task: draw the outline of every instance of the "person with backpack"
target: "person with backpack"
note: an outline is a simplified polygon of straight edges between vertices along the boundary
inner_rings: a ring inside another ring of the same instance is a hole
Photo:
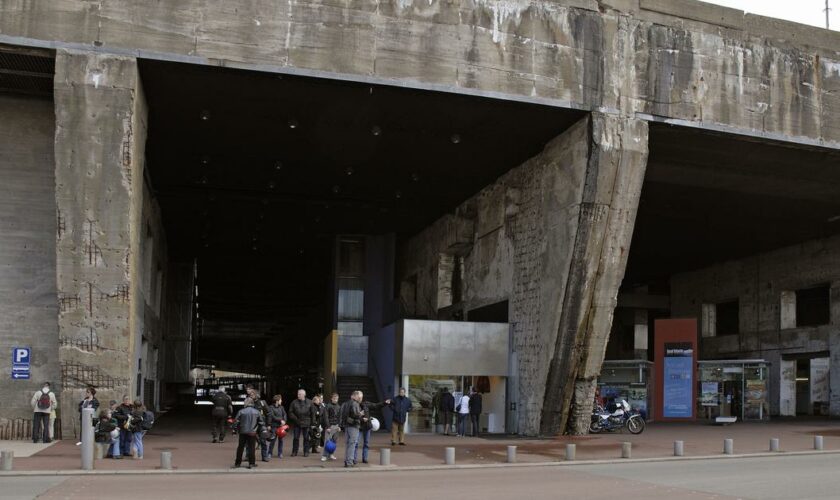
[[[212,397],[213,408],[211,415],[213,424],[212,431],[212,443],[224,443],[227,420],[233,413],[232,401],[230,396],[226,394],[225,388],[221,387]]]
[[[147,410],[141,400],[135,400],[133,404],[133,409],[130,415],[129,426],[129,430],[132,435],[132,446],[135,450],[134,459],[143,459],[143,438],[148,429],[144,428],[147,415]]]
[[[476,438],[479,434],[480,416],[482,412],[482,396],[473,386],[469,401],[469,409],[471,424],[472,436]]]
[[[40,439],[44,443],[51,443],[50,424],[50,418],[52,413],[57,406],[57,401],[55,395],[51,390],[49,382],[45,382],[40,390],[35,392],[31,400],[31,404],[33,411],[33,422],[32,435],[33,443],[38,443]]]
[[[121,459],[120,446],[119,440],[120,434],[116,419],[112,418],[112,412],[108,409],[101,409],[98,420],[94,430],[94,441],[108,446],[107,451],[105,454],[106,458]]]

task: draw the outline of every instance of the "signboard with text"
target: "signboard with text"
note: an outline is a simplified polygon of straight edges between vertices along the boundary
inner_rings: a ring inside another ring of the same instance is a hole
[[[697,402],[697,385],[696,381],[697,359],[697,319],[667,319],[655,321],[654,328],[655,370],[655,389],[654,418],[664,420],[691,420],[695,418]]]
[[[31,361],[31,349],[28,347],[14,347],[12,350],[12,365],[11,378],[15,380],[26,380],[30,379]]]

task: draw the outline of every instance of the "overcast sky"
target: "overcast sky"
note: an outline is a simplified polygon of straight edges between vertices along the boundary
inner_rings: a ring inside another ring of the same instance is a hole
[[[825,27],[825,0],[702,0],[707,2],[735,8],[749,12],[766,16],[780,18],[821,27]],[[831,13],[830,26],[832,30],[840,30],[840,0],[829,0],[832,9]]]

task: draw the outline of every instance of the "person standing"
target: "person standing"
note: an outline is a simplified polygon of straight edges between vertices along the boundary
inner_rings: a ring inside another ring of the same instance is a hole
[[[278,394],[273,397],[273,403],[268,410],[268,423],[271,433],[271,437],[266,440],[267,447],[262,449],[262,460],[267,463],[272,456],[275,443],[277,443],[277,453],[276,457],[280,460],[283,456],[283,438],[277,435],[277,430],[281,427],[285,425],[288,418],[285,409],[282,405],[282,396]]]
[[[224,441],[227,423],[227,419],[233,414],[232,401],[230,396],[226,394],[225,388],[221,387],[212,397],[213,409],[211,412],[211,416],[213,424],[212,431],[212,443],[223,443]]]
[[[357,441],[357,448],[360,440],[362,444],[362,462],[368,464],[369,444],[371,439],[372,427],[372,410],[377,409],[389,404],[391,400],[387,400],[383,403],[373,403],[364,400],[363,392],[359,391],[359,397],[358,401],[360,408],[360,415],[359,438]],[[357,449],[353,454],[353,463],[357,464]]]
[[[479,433],[480,420],[480,416],[482,412],[482,397],[480,393],[479,394],[474,386],[469,399],[469,409],[471,424],[472,436],[477,437]]]
[[[79,418],[80,426],[79,439],[81,439],[81,430],[83,410],[87,408],[93,408],[93,414],[92,423],[95,427],[98,419],[97,414],[100,402],[95,398],[96,390],[92,387],[88,387],[85,391],[84,397],[79,404]],[[75,444],[81,445],[81,441],[79,441]]]
[[[405,388],[399,388],[399,394],[393,400],[385,401],[393,411],[391,443],[393,447],[397,442],[401,445],[405,446],[405,425],[407,421],[407,414],[411,411],[412,405],[411,400],[406,395]]]
[[[255,391],[251,391],[251,398],[254,404],[254,407],[259,413],[265,423],[269,423],[269,405],[262,398],[259,392]],[[260,449],[261,456],[263,457],[267,457],[268,440],[272,437],[263,435],[262,429],[258,429],[257,438],[257,443]],[[262,461],[268,461],[266,458]]]
[[[357,448],[359,436],[359,427],[361,423],[361,409],[359,403],[362,399],[362,392],[357,390],[352,393],[350,400],[344,403],[341,408],[340,417],[341,425],[346,434],[346,445],[344,467],[349,468],[355,466],[355,456]]]
[[[50,417],[57,405],[55,394],[51,391],[50,382],[45,382],[40,390],[35,392],[31,399],[31,404],[33,411],[33,420],[32,435],[33,443],[38,443],[40,439],[44,443],[51,443],[50,424]]]
[[[121,455],[126,456],[131,455],[131,448],[133,435],[129,429],[131,416],[133,409],[129,396],[124,396],[122,404],[118,406],[112,414],[112,416],[117,422],[118,427],[120,431],[120,447]]]
[[[265,423],[259,411],[254,408],[253,400],[246,398],[243,409],[237,414],[234,425],[239,434],[239,442],[236,453],[234,468],[241,467],[243,451],[247,451],[246,456],[249,465],[247,466],[248,470],[257,466],[255,455],[256,441],[259,430]]]
[[[337,441],[340,430],[340,423],[341,407],[338,403],[339,397],[337,393],[332,393],[330,402],[325,404],[322,419],[322,425],[324,429],[324,433],[325,445],[322,454],[321,461],[332,460],[336,460],[335,452],[329,454],[326,449],[327,443],[331,441],[337,445]]]
[[[452,425],[452,417],[454,412],[455,406],[454,398],[447,387],[443,387],[443,392],[440,399],[440,406],[439,410],[441,415],[442,415],[444,427],[444,435],[450,435],[450,429]]]
[[[470,399],[468,395],[464,393],[461,397],[456,407],[457,416],[458,422],[457,421],[458,427],[457,432],[459,437],[464,437],[466,434],[466,420],[468,419],[470,410],[469,407],[469,403]]]
[[[294,425],[292,449],[292,456],[297,456],[301,435],[303,438],[303,456],[308,458],[310,447],[310,428],[313,422],[314,412],[312,401],[306,398],[306,391],[300,388],[297,393],[297,399],[292,402],[289,409],[289,421]]]
[[[322,421],[324,413],[324,406],[322,403],[322,395],[316,395],[312,397],[313,409],[313,414],[312,425],[310,429],[311,435],[310,440],[312,453],[318,453],[323,447],[324,432],[325,428]]]
[[[134,456],[135,459],[143,459],[143,454],[144,450],[143,445],[143,438],[146,432],[144,428],[144,422],[147,417],[146,408],[140,399],[133,402],[133,409],[130,416],[129,430],[132,435],[132,447],[135,451]]]

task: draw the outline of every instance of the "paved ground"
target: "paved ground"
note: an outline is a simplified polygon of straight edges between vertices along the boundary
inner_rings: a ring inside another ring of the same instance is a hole
[[[813,448],[813,434],[824,435],[826,450],[840,450],[840,420],[799,420],[768,423],[741,423],[725,427],[702,424],[651,424],[642,435],[610,434],[577,438],[564,437],[546,440],[522,439],[497,437],[465,438],[428,435],[408,436],[409,445],[392,449],[392,463],[397,466],[438,465],[443,463],[444,447],[455,446],[457,464],[501,463],[505,460],[507,444],[518,445],[519,462],[556,462],[565,459],[565,443],[576,443],[578,460],[614,459],[620,456],[620,442],[625,441],[633,442],[633,458],[651,458],[672,456],[673,440],[684,440],[686,456],[721,455],[724,438],[734,438],[736,454],[767,452],[769,437],[779,437],[783,451],[805,451]],[[232,465],[236,444],[234,436],[222,444],[211,444],[206,408],[200,408],[198,413],[194,410],[183,410],[162,416],[157,420],[157,426],[145,439],[145,460],[97,460],[97,470],[154,470],[158,465],[161,450],[172,450],[174,466],[179,469],[222,469]],[[28,458],[15,458],[15,470],[47,471],[79,469],[81,452],[71,437]],[[323,464],[314,456],[305,459],[288,457],[268,464],[260,462],[260,469],[333,468],[342,466],[340,461]],[[389,435],[379,432],[374,438],[371,462],[377,465],[379,460],[378,448],[389,445]],[[286,454],[290,451],[291,439],[286,437]],[[342,454],[345,446],[341,442],[338,453]]]
[[[367,500],[458,498],[479,500],[539,498],[636,499],[824,499],[836,499],[840,490],[840,454],[822,455],[640,463],[629,462],[592,466],[544,467],[388,472],[317,474],[292,473],[287,475],[243,473],[220,475],[177,475],[148,477],[144,475],[3,478],[3,499],[89,499],[118,497],[122,500],[170,499],[197,500],[241,498],[243,494],[274,495],[280,498],[346,498],[355,494]]]
[[[38,453],[52,446],[57,445],[60,441],[53,441],[47,444],[39,443],[33,443],[29,441],[0,440],[0,450],[8,450],[13,451],[15,457],[29,457]]]

